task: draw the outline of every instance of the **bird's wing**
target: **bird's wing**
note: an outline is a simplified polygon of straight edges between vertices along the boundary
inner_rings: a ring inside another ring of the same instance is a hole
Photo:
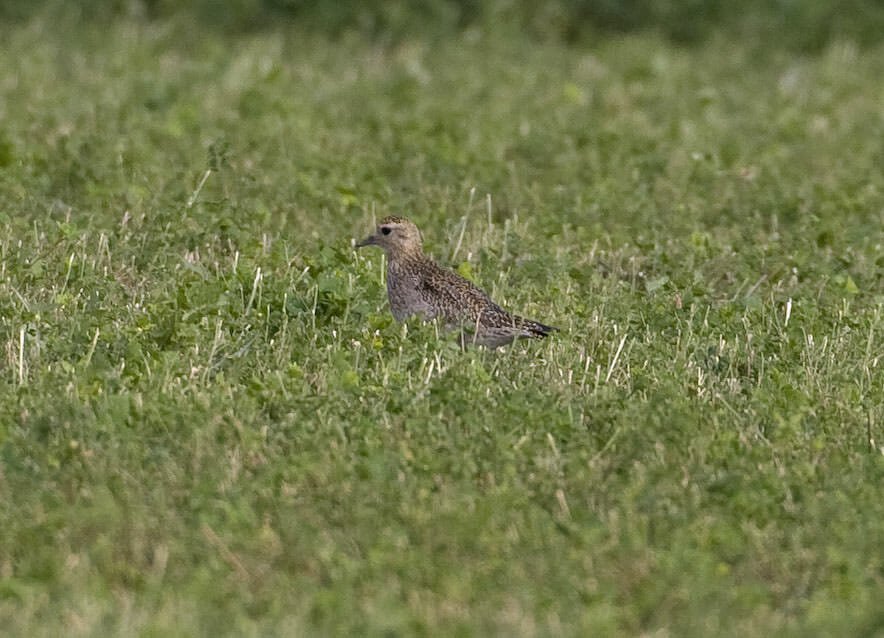
[[[420,289],[426,301],[437,307],[437,313],[450,322],[468,323],[477,323],[481,326],[511,322],[511,316],[493,301],[490,296],[467,279],[452,271],[443,269],[433,264],[433,268],[428,270],[420,282]]]
[[[475,333],[478,342],[495,347],[519,337],[541,338],[558,329],[511,314],[495,303],[487,293],[462,276],[455,272],[441,268],[433,262],[422,274],[417,288],[426,304],[434,309],[433,316],[440,316],[449,324],[459,324],[466,333]]]

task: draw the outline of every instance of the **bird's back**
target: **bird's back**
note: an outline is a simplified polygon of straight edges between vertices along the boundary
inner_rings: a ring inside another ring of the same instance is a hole
[[[518,337],[542,337],[557,329],[509,313],[494,302],[487,293],[457,273],[440,267],[431,259],[422,255],[418,258],[409,260],[391,260],[388,266],[388,291],[391,308],[395,318],[400,321],[413,314],[423,314],[426,319],[441,318],[449,325],[459,325],[472,334],[465,339],[493,347],[507,343]]]

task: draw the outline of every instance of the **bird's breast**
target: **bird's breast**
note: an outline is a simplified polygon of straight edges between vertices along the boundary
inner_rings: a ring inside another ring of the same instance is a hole
[[[420,291],[420,272],[405,265],[395,263],[391,261],[388,266],[387,273],[387,290],[391,311],[395,319],[400,322],[415,314],[423,314],[426,319],[433,318],[436,314],[434,310],[426,301]]]

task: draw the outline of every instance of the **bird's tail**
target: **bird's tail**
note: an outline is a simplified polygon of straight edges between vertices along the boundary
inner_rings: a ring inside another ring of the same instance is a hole
[[[516,325],[526,332],[526,336],[534,338],[543,338],[554,332],[559,331],[559,328],[543,324],[532,320],[528,320],[520,317],[516,317]]]

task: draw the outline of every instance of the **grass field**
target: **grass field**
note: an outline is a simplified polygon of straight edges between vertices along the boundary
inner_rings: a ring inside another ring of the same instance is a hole
[[[491,36],[476,28],[442,40],[418,37],[388,44],[351,35],[335,40],[281,25],[236,36],[168,20],[121,19],[101,26],[63,26],[38,17],[0,30],[0,516],[0,624],[4,635],[510,635],[739,636],[884,635],[884,112],[884,49],[837,39],[810,56],[720,35],[686,48],[649,34],[610,36],[574,45]],[[386,306],[381,253],[353,247],[384,214],[407,215],[423,228],[427,252],[467,274],[508,308],[564,329],[552,338],[496,351],[460,348],[432,325],[395,325]]]

